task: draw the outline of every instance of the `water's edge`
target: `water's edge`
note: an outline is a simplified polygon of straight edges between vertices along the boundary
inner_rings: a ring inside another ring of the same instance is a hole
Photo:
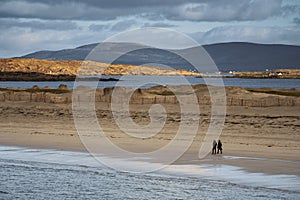
[[[245,171],[238,167],[223,165],[172,165],[155,172],[144,174],[146,176],[157,176],[161,178],[168,176],[183,178],[192,178],[200,182],[204,180],[216,181],[223,182],[240,187],[262,188],[276,190],[283,192],[286,191],[300,193],[300,177],[293,175],[268,175],[260,173],[250,173]],[[76,170],[85,170],[98,171],[96,170],[104,171],[108,173],[125,173],[123,172],[117,172],[114,170],[108,168],[98,162],[91,156],[87,153],[80,152],[62,151],[47,149],[35,149],[19,147],[5,146],[0,146],[0,166],[8,165],[15,166],[31,167],[43,165],[47,168],[62,169],[76,168]],[[121,164],[135,167],[144,165],[135,165],[136,162],[143,162],[145,166],[151,164],[145,161],[146,159],[142,161],[130,160],[115,160]],[[129,177],[135,173],[128,173]]]

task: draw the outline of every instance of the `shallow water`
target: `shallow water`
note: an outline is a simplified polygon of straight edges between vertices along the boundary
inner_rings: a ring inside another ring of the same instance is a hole
[[[119,86],[130,87],[137,88],[135,87],[146,88],[151,87],[157,85],[176,85],[189,84],[193,85],[198,84],[219,85],[223,82],[224,86],[238,86],[244,88],[259,88],[263,87],[270,88],[293,88],[300,89],[300,79],[252,79],[230,78],[226,78],[222,79],[218,78],[208,78],[206,79],[194,77],[183,77],[185,78],[174,76],[113,76],[103,76],[103,78],[112,78],[123,79],[117,82],[113,81],[99,82],[97,87],[100,88],[112,87],[118,84]],[[48,86],[53,88],[57,88],[60,84],[66,84],[69,88],[73,88],[74,84],[75,83],[71,81],[67,82],[55,82],[51,81],[47,82],[28,82],[0,81],[0,88],[12,87],[17,88],[30,88],[35,85],[37,85],[42,88],[43,87]],[[91,82],[84,82],[85,86],[91,84]]]
[[[210,165],[175,165],[156,172],[145,174],[139,174],[116,171],[100,165],[91,157],[86,153],[49,150],[45,150],[0,146],[0,199],[80,199],[84,198],[89,199],[189,199],[213,199],[217,198],[234,199],[299,199],[300,195],[299,191],[300,185],[299,176],[281,175],[273,176],[269,175],[248,173],[237,167],[232,167],[224,165],[208,166]]]

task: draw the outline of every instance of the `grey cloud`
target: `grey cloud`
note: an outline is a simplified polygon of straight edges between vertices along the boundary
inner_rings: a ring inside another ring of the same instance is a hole
[[[165,16],[163,14],[151,13],[140,13],[142,14],[138,14],[137,16],[143,18],[153,21],[161,21],[166,20]]]
[[[38,30],[31,32],[16,29],[12,27],[0,32],[0,57],[8,57],[24,55],[31,52],[40,50],[72,48],[78,46],[91,43],[100,42],[113,34],[110,30],[111,26],[110,25],[108,31],[99,31],[96,35],[94,31],[86,30],[77,31],[76,29],[63,31],[53,30]],[[300,45],[300,26],[286,27],[264,27],[242,26],[224,26],[220,27],[214,28],[206,32],[198,32],[189,35],[202,44],[237,41],[263,43],[279,43],[296,45]]]
[[[121,31],[126,30],[130,28],[135,24],[136,24],[136,21],[131,19],[132,20],[125,20],[118,22],[111,27],[110,30],[113,31]]]
[[[190,35],[202,44],[223,42],[240,41],[263,43],[280,43],[300,45],[299,15],[300,11],[300,5],[283,5],[281,0],[191,0],[84,0],[86,1],[72,0],[57,1],[49,0],[0,0],[0,26],[1,30],[0,35],[0,57],[21,55],[33,51],[49,49],[60,49],[98,42],[110,36],[115,32],[122,31],[135,27],[173,27],[186,21],[221,21],[221,24],[230,24],[231,21],[249,21],[264,20],[274,16],[285,17],[290,17],[287,19],[293,19],[294,24],[299,26],[289,27],[266,27],[238,26],[244,22],[237,22],[235,26],[229,26],[217,27],[205,32],[198,32]],[[74,20],[88,20],[85,22],[79,22]],[[195,23],[195,26],[201,25],[201,23]],[[184,21],[182,22],[175,22],[171,20]],[[84,26],[91,24],[87,29]]]
[[[89,26],[89,30],[94,31],[100,31],[105,30],[110,28],[111,26],[107,24],[92,24]]]
[[[295,26],[291,27],[267,27],[245,26],[224,26],[222,27],[218,27],[214,28],[209,31],[205,32],[200,32],[191,34],[189,35],[196,40],[201,44],[207,44],[224,42],[228,42],[237,41],[244,42],[267,43],[278,43],[296,45],[300,45],[300,40],[299,36],[300,32],[300,28]]]
[[[135,26],[138,28],[138,27],[142,28],[151,27],[160,27],[162,28],[175,27],[176,25],[160,22],[154,23],[141,23],[135,20],[131,19],[127,20],[125,20],[119,21],[113,24],[92,24],[89,26],[89,30],[97,32],[98,31],[104,31],[117,32],[127,30]]]
[[[75,22],[67,21],[51,21],[47,20],[45,21],[36,20],[26,21],[22,21],[14,19],[0,19],[0,25],[1,29],[8,29],[13,27],[22,28],[28,28],[32,30],[58,30],[63,31],[67,30],[80,29],[76,23]]]
[[[30,2],[25,0],[23,1],[8,1],[1,4],[0,11],[0,17],[5,18],[32,18],[47,19],[78,20],[96,20],[101,19],[103,20],[114,19],[118,16],[127,15],[127,13],[113,8],[111,9],[106,9],[94,7],[83,3],[75,2],[69,2],[65,1],[59,4],[55,4],[46,2],[47,1],[41,2]]]
[[[112,8],[122,8],[143,7],[150,7],[165,6],[169,6],[181,4],[186,2],[186,0],[145,0],[147,1],[139,0],[84,0],[86,1],[78,0],[65,0],[62,2],[69,4],[84,4],[92,7],[105,8],[111,9]],[[53,5],[61,4],[63,3],[59,1],[47,0],[14,0],[17,1],[25,1],[31,3],[40,3],[44,4]],[[189,2],[199,2],[199,0],[189,0]],[[2,0],[2,2],[8,2],[12,0],[10,0]]]
[[[137,23],[137,21],[132,19],[127,19],[123,20],[122,20],[115,23],[107,24],[92,24],[89,26],[89,30],[97,32],[98,31],[108,31],[115,32],[122,31],[126,30],[130,28]]]
[[[281,14],[281,0],[254,0],[250,1],[246,0],[232,0],[230,1],[215,1],[196,3],[187,3],[177,7],[177,9],[173,10],[174,13],[170,12],[167,18],[177,20],[205,21],[238,21],[261,20],[274,16]]]
[[[297,17],[293,19],[293,22],[298,25],[300,25],[300,18]]]
[[[17,17],[30,18],[53,19],[65,19],[88,20],[102,20],[115,19],[124,16],[131,16],[138,15],[151,17],[151,19],[160,18],[175,20],[208,21],[259,20],[270,18],[268,17],[279,15],[282,7],[281,0],[254,0],[250,1],[246,0],[217,0],[213,1],[205,0],[201,1],[191,0],[187,1],[183,0],[149,0],[145,1],[137,0],[120,0],[116,1],[106,0],[92,0],[82,1],[76,0],[62,1],[64,2],[45,0],[40,1],[32,0],[16,0],[14,1],[3,1],[0,10],[0,17]]]
[[[143,23],[145,24],[141,27],[158,27],[165,28],[176,27],[176,25],[165,23],[159,22],[157,23]]]
[[[0,17],[5,18],[28,18],[51,19],[76,20],[111,20],[115,19],[119,17],[138,15],[154,11],[161,6],[157,0],[143,1],[125,1],[121,0],[117,1],[109,1],[105,0],[95,1],[85,1],[69,0],[61,2],[59,1],[50,1],[44,0],[40,1],[30,0],[16,0],[10,1],[4,0],[0,8]],[[162,6],[167,2],[171,3],[171,1],[166,1]],[[158,15],[155,11],[153,15]],[[179,1],[177,0],[173,2]]]
[[[286,5],[282,7],[282,16],[286,16],[295,14],[295,13],[299,16],[300,11],[300,7],[299,3],[298,5],[292,5],[288,4],[290,5]]]
[[[0,57],[12,57],[24,55],[33,52],[41,50],[56,50],[70,48],[74,48],[78,46],[98,42],[100,42],[109,36],[107,33],[100,32],[96,34],[93,32],[82,30],[83,31],[73,30],[60,31],[54,30],[44,30],[28,31],[21,29],[11,28],[0,32]]]

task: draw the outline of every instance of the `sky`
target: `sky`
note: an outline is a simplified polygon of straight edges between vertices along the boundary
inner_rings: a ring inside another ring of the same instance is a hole
[[[200,45],[224,42],[249,42],[269,44],[279,44],[300,45],[300,0],[87,0],[83,1],[73,0],[54,1],[50,0],[0,0],[0,57],[15,57],[41,50],[57,50],[76,47],[87,44],[100,42],[112,35],[125,31],[138,28],[153,27],[168,28],[186,34],[196,40]]]

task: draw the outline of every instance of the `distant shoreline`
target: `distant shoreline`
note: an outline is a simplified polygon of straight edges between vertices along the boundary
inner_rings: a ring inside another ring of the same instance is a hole
[[[102,76],[187,76],[211,78],[248,78],[279,79],[300,79],[300,69],[280,69],[261,72],[239,72],[231,71],[213,75],[209,75],[204,73],[189,71],[181,69],[169,69],[152,66],[139,66],[123,64],[111,64],[89,61],[67,60],[56,61],[52,60],[43,60],[24,58],[10,58],[6,59],[0,59],[0,81],[73,81],[79,78],[77,76],[84,76],[84,80],[95,80]],[[114,82],[118,80],[110,80]]]
[[[79,78],[79,77],[72,75],[59,75],[41,74],[37,74],[37,75],[30,73],[18,73],[18,75],[9,73],[4,73],[0,72],[0,81],[11,81],[20,82],[24,81],[33,82],[46,82],[51,81],[55,82],[64,81],[73,81],[77,80],[82,81],[119,81],[119,79],[117,78],[103,78],[95,76]],[[296,75],[268,76],[262,73],[259,75],[255,75],[256,72],[252,74],[248,72],[240,72],[238,73],[240,74],[228,76],[230,75],[222,75],[216,76],[212,75],[208,76],[194,76],[192,77],[199,78],[223,78],[229,79],[233,78],[252,79],[300,79],[300,75]],[[141,76],[180,76],[178,75],[148,75],[144,74],[146,75],[138,75]],[[121,75],[123,74],[118,75],[112,74],[114,75],[102,75],[105,76],[136,76],[134,75]]]
[[[92,77],[86,77],[80,78],[75,76],[63,75],[56,76],[48,75],[39,75],[38,77],[26,76],[28,75],[22,76],[15,76],[17,77],[11,76],[2,76],[0,72],[0,81],[6,81],[25,82],[49,82],[49,81],[53,82],[68,81],[72,82],[76,80],[81,81],[110,81],[114,82],[115,81],[119,81],[119,79],[115,78],[110,78]]]
[[[233,72],[233,76],[237,78],[255,78],[274,79],[299,79],[300,77],[300,70],[294,69],[278,69],[278,70],[262,72]],[[231,77],[227,77],[225,78],[229,78]]]

